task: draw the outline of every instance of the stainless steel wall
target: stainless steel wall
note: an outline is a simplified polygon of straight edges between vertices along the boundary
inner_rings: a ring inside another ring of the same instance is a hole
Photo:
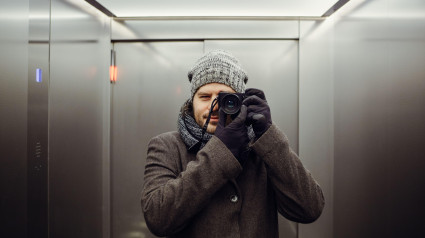
[[[351,1],[335,15],[324,21],[257,22],[254,26],[252,21],[219,21],[208,33],[189,27],[191,22],[183,21],[170,25],[165,22],[123,23],[110,23],[110,19],[81,0],[51,0],[51,19],[45,19],[41,14],[31,14],[29,0],[1,1],[0,14],[0,105],[0,146],[2,151],[0,171],[0,225],[0,237],[24,237],[28,235],[27,171],[28,139],[29,80],[35,78],[33,60],[45,60],[45,51],[50,48],[50,63],[46,77],[50,74],[49,97],[49,177],[50,237],[109,237],[109,205],[115,218],[111,227],[114,236],[142,236],[147,228],[133,217],[142,215],[138,205],[139,190],[133,189],[142,181],[134,174],[124,174],[128,166],[141,166],[141,161],[119,163],[129,157],[121,156],[109,164],[110,89],[108,72],[110,40],[135,39],[168,39],[201,38],[228,39],[239,36],[254,38],[299,39],[299,59],[298,118],[289,119],[298,122],[298,130],[285,129],[288,133],[298,135],[298,149],[304,164],[315,176],[325,191],[326,205],[323,215],[315,224],[298,226],[297,237],[421,237],[420,228],[424,222],[425,180],[423,173],[425,166],[423,142],[425,114],[425,66],[425,4],[420,0],[395,0]],[[28,22],[51,21],[51,42],[33,38],[35,44],[29,44],[30,37],[42,32]],[[182,51],[175,50],[139,67],[148,67],[156,64],[165,66]],[[165,52],[141,43],[134,51],[141,52],[140,61],[145,61],[147,56]],[[126,114],[113,114],[112,128],[132,132],[122,121]],[[191,42],[196,50],[183,52],[191,60],[199,50],[198,42]],[[138,68],[140,62],[127,62],[118,57],[124,66]],[[125,146],[147,144],[144,139],[138,138]],[[183,95],[185,88],[176,84],[173,93]],[[170,130],[175,124],[160,123],[160,130]],[[122,89],[131,96],[141,93],[132,88]],[[112,175],[112,189],[117,192],[110,201],[110,171]],[[132,199],[136,202],[135,209],[122,205]],[[116,98],[128,107],[134,106],[132,101]],[[131,196],[119,197],[121,191],[130,191]],[[152,90],[144,101],[152,104]],[[187,65],[177,66],[179,72],[186,72]],[[115,133],[112,140],[127,140]],[[119,78],[123,78],[125,71],[119,71]],[[112,147],[112,154],[120,152]],[[167,31],[169,25],[176,31]],[[135,146],[137,152],[144,148]],[[219,33],[223,28],[228,34]],[[150,84],[143,89],[157,86]],[[121,90],[117,84],[115,90]]]
[[[118,237],[143,236],[152,237],[144,222],[139,203],[148,141],[153,137],[164,132],[177,130],[177,116],[180,108],[184,101],[188,99],[190,86],[187,77],[187,72],[198,58],[205,52],[214,49],[223,49],[228,50],[238,57],[249,73],[248,87],[256,87],[264,90],[273,113],[273,120],[287,135],[294,150],[298,151],[298,42],[293,40],[239,40],[209,41],[203,41],[180,42],[116,43],[114,47],[117,55],[118,81],[113,87],[111,141],[112,180],[112,237]],[[280,232],[282,237],[297,237],[297,224],[281,218],[280,223]]]
[[[2,1],[0,6],[0,70],[1,74],[0,99],[0,143],[2,154],[1,158],[0,237],[83,237],[109,237],[109,92],[110,26],[110,19],[85,2],[77,0],[46,0],[20,1]],[[41,78],[36,76],[36,72],[42,72]],[[47,168],[47,155],[49,155],[49,168]],[[47,146],[47,135],[50,140]]]
[[[425,211],[425,177],[423,172],[425,168],[423,140],[425,133],[425,64],[425,2],[418,0],[399,1],[393,0],[380,1],[350,1],[346,6],[324,22],[303,21],[300,27],[301,79],[306,79],[304,87],[310,88],[311,98],[322,99],[316,102],[317,106],[329,112],[328,116],[324,115],[318,110],[322,124],[329,129],[310,128],[315,132],[309,140],[316,140],[322,142],[320,151],[329,153],[333,158],[333,182],[327,185],[331,188],[333,200],[330,205],[327,198],[327,206],[331,206],[332,223],[333,227],[331,237],[423,237],[421,225],[425,221],[422,215]],[[317,136],[332,133],[332,140],[323,142]],[[300,114],[300,129],[307,118]],[[328,149],[322,145],[329,145]]]
[[[176,130],[178,113],[181,106],[189,94],[189,89],[186,78],[187,70],[203,51],[203,42],[162,42],[140,43],[115,43],[116,59],[118,71],[118,80],[113,86],[112,97],[111,146],[111,196],[112,200],[111,223],[112,237],[155,237],[149,231],[144,221],[140,203],[140,196],[142,187],[146,153],[149,140],[160,133]]]
[[[267,38],[272,39],[297,39],[299,36],[298,20],[281,21],[277,20],[258,21],[252,20],[134,20],[120,21],[116,20],[112,22],[112,40],[136,40],[175,39],[179,40],[192,39],[221,39],[225,38],[230,39],[259,39],[263,39]]]
[[[182,67],[173,63],[165,64],[176,57],[161,49],[166,44],[175,54],[179,40],[192,39],[205,39],[205,51],[214,48],[223,48],[231,51],[239,57],[249,70],[251,78],[249,87],[259,87],[264,89],[269,96],[275,120],[290,138],[291,146],[302,155],[302,159],[308,169],[312,171],[324,188],[326,199],[332,200],[332,163],[331,148],[332,136],[328,130],[333,127],[329,124],[330,111],[329,92],[325,90],[315,94],[311,90],[324,81],[305,81],[308,77],[301,78],[300,73],[305,73],[298,65],[301,50],[296,40],[300,35],[299,21],[209,21],[130,21],[112,22],[112,40],[118,42],[129,40],[168,40],[168,43],[142,43],[138,45],[122,43],[116,43],[118,72],[118,81],[114,88],[112,134],[112,179],[113,183],[112,194],[112,227],[114,236],[148,234],[135,201],[134,190],[140,189],[142,181],[134,180],[143,169],[145,148],[136,145],[141,144],[145,146],[151,137],[161,132],[175,129],[175,120],[171,119],[176,114],[181,102],[177,100],[172,100],[174,106],[162,105],[168,110],[159,110],[148,106],[154,103],[152,97],[161,91],[152,77],[161,82],[167,78],[158,68],[165,68],[173,73],[177,66],[182,71]],[[284,219],[280,220],[281,237],[328,237],[332,232],[332,210],[327,205],[324,216],[313,226],[299,226]],[[311,139],[313,132],[310,128],[320,128],[320,134]],[[143,127],[144,124],[151,124],[140,133],[133,129]],[[187,50],[179,55],[187,55],[188,51],[194,54],[195,50]],[[325,110],[317,109],[318,104],[326,106]],[[128,103],[141,100],[140,105]],[[245,39],[236,41],[231,37],[237,37]],[[310,53],[304,51],[303,58]],[[253,27],[262,31],[252,31]],[[179,90],[186,88],[180,84]],[[308,113],[311,111],[318,111],[321,113]],[[128,126],[122,127],[124,120]]]
[[[247,85],[248,88],[260,88],[264,91],[271,109],[273,121],[288,137],[290,146],[295,152],[299,153],[299,107],[299,61],[298,56],[299,52],[298,41],[292,40],[228,40],[224,41],[216,40],[205,41],[205,51],[216,49],[223,49],[233,53],[241,62],[248,72],[249,78]],[[280,237],[298,237],[298,224],[290,221],[279,215],[279,227]]]
[[[27,203],[26,199],[27,193],[27,127],[28,59],[28,55],[29,23],[28,19],[29,11],[29,0],[19,0],[15,1],[0,1],[0,8],[0,109],[0,192],[0,237],[26,237],[27,233]]]
[[[423,237],[425,189],[425,149],[424,145],[425,127],[425,2],[420,0],[396,1],[392,0],[366,1],[342,15],[336,15],[334,29],[334,59],[333,63],[335,84],[335,199],[335,237]]]
[[[29,237],[48,237],[48,98],[49,74],[50,70],[49,66],[50,32],[50,0],[31,0],[29,6],[29,49],[28,72],[28,119],[27,128],[28,132],[27,140],[28,156],[27,160],[28,174],[27,184],[28,188],[27,204],[28,216],[28,231]]]
[[[49,106],[49,225],[50,237],[108,237],[109,233],[108,222],[109,202],[109,184],[105,185],[104,182],[109,183],[109,148],[109,85],[110,43],[110,19],[84,1],[70,0],[51,0],[51,34]]]
[[[317,238],[324,238],[333,237],[333,197],[334,193],[333,184],[334,163],[333,146],[334,142],[333,127],[334,98],[333,79],[333,46],[332,21],[304,21],[300,22],[299,59],[299,79],[300,83],[299,88],[299,132],[300,156],[303,160],[304,165],[310,170],[321,186],[325,199],[325,207],[321,216],[314,224],[299,225],[299,237],[302,238],[312,237]]]

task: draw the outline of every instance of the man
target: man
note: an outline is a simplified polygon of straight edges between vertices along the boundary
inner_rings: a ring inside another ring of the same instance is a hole
[[[296,222],[307,223],[315,221],[320,215],[324,206],[324,200],[321,189],[311,175],[303,166],[298,157],[289,147],[287,138],[272,122],[270,110],[263,92],[257,89],[245,89],[248,78],[237,59],[229,53],[222,51],[213,51],[200,58],[188,74],[191,85],[191,98],[183,105],[178,122],[178,132],[170,132],[159,135],[150,141],[148,148],[143,190],[141,202],[147,225],[151,232],[158,236],[179,237],[257,237],[278,237],[278,212],[288,219]],[[213,102],[220,92],[245,93],[246,97],[237,117],[228,115]],[[210,116],[207,128],[203,129]]]

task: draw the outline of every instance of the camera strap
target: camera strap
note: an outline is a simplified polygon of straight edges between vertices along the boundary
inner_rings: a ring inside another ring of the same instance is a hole
[[[202,143],[204,139],[204,135],[207,129],[214,107],[217,105],[218,101],[218,98],[215,98],[212,102],[209,114],[205,123],[202,130],[201,140],[200,142]]]

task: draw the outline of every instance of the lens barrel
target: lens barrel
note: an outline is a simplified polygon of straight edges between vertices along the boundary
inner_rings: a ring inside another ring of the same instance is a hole
[[[232,93],[220,92],[218,96],[218,104],[221,109],[227,114],[230,115],[238,114],[242,105],[242,102],[245,97],[246,96],[242,93]]]

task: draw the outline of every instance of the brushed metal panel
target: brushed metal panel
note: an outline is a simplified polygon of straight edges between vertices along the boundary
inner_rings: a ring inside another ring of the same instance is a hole
[[[180,108],[183,103],[190,95],[187,73],[192,65],[202,53],[203,47],[203,42],[154,42],[150,43],[116,43],[114,47],[116,54],[116,63],[118,70],[118,81],[113,85],[112,104],[111,138],[112,198],[112,237],[154,237],[146,227],[140,206],[140,193],[142,187],[146,153],[149,140],[160,133],[177,130],[177,119]]]
[[[104,189],[109,189],[103,185],[108,177],[109,169],[105,168],[109,155],[105,153],[109,136],[106,126],[109,122],[109,117],[105,117],[105,110],[109,112],[109,103],[108,99],[109,87],[110,35],[110,19],[84,1],[68,0],[70,1],[52,0],[51,5],[51,44],[50,67],[49,110],[49,226],[50,237],[109,237],[108,231],[103,227],[105,220],[104,216],[109,212],[109,204],[105,203]]]
[[[207,39],[234,38],[238,39],[245,38],[263,38],[294,39],[299,37],[298,27],[299,29],[298,21],[294,20],[287,21],[269,20],[260,21],[246,20],[140,20],[129,20],[127,21],[112,21],[112,40],[129,40],[142,39],[146,40],[153,39]]]
[[[325,198],[325,207],[320,218],[312,224],[299,224],[299,238],[326,238],[333,237],[333,144],[334,105],[333,100],[334,90],[333,85],[334,81],[332,64],[333,54],[332,22],[304,21],[300,21],[299,61],[300,73],[299,109],[300,113],[299,118],[299,154],[303,161],[304,166],[308,168],[321,187]]]
[[[35,0],[30,2],[29,6],[30,10],[29,19],[29,54],[28,77],[28,138],[27,142],[28,154],[28,199],[27,203],[28,215],[28,237],[40,238],[44,237],[48,237],[48,96],[49,74],[49,48],[50,26],[50,0]]]
[[[28,90],[28,139],[27,143],[28,149],[28,229],[29,237],[48,237],[48,96],[49,74],[49,66],[48,62],[49,54],[49,43],[30,43],[29,47]]]
[[[17,0],[15,1],[1,1],[0,6],[0,100],[0,148],[1,152],[0,161],[1,164],[0,169],[0,237],[27,237],[27,226],[27,126],[28,60],[28,30],[29,0]]]
[[[258,88],[264,91],[268,102],[270,106],[273,121],[287,136],[290,142],[290,146],[294,151],[298,152],[298,85],[298,41],[291,40],[281,41],[270,40],[266,41],[253,41],[249,40],[233,41],[205,41],[205,52],[215,49],[222,49],[227,50],[236,56],[241,62],[243,66],[248,72],[248,77],[247,88]],[[279,216],[279,223],[280,237],[297,237],[297,224]]]
[[[424,173],[425,167],[423,139],[425,135],[425,73],[424,69],[425,55],[425,2],[416,0],[400,1],[384,0],[386,1],[372,1],[339,18],[335,25],[334,65],[335,69],[335,169],[334,237],[422,237],[424,220],[425,180]]]
[[[31,0],[29,3],[29,38],[30,42],[44,43],[47,44],[49,43],[50,31],[50,0]]]

